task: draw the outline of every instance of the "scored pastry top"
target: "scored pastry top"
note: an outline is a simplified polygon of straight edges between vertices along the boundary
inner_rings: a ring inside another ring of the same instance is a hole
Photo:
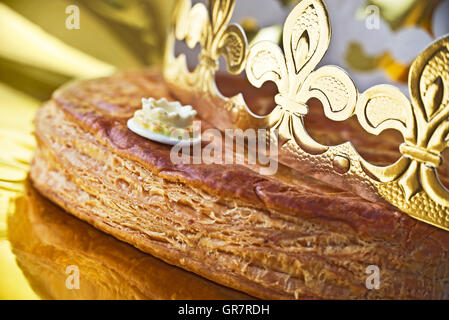
[[[229,128],[265,128],[279,134],[279,162],[316,178],[352,192],[371,201],[384,201],[417,219],[449,231],[449,191],[440,181],[437,170],[443,164],[442,152],[448,147],[449,123],[449,35],[432,44],[416,58],[411,68],[409,79],[409,88],[411,100],[395,87],[387,85],[375,86],[361,93],[345,71],[335,65],[316,68],[328,49],[331,36],[329,18],[323,0],[302,0],[291,12],[284,23],[283,38],[283,49],[268,41],[260,41],[248,46],[244,32],[237,24],[229,24],[235,5],[235,0],[210,0],[207,5],[198,2],[193,7],[190,0],[179,0],[174,13],[171,30],[168,38],[164,66],[164,76],[173,93],[181,102],[193,105],[201,117],[223,130]],[[396,162],[383,166],[374,165],[362,157],[351,142],[330,146],[319,143],[310,136],[304,121],[310,113],[308,103],[312,97],[320,101],[326,117],[334,121],[345,121],[353,116],[368,134],[378,135],[388,129],[396,130],[402,135],[403,141],[399,148],[401,156]],[[250,83],[259,89],[267,80],[275,83],[279,92],[272,97],[276,103],[274,110],[266,116],[257,116],[248,107],[242,94],[228,97],[219,92],[214,81],[220,56],[225,56],[228,72],[239,75],[244,69]],[[200,43],[201,51],[196,68],[191,73],[187,68],[185,55],[173,56],[176,40],[186,42],[191,49]]]

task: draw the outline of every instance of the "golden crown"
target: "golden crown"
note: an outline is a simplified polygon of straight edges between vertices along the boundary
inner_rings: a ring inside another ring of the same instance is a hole
[[[360,94],[347,72],[335,66],[316,67],[324,56],[330,43],[330,26],[328,14],[322,0],[302,0],[290,13],[284,25],[283,34],[283,50],[277,45],[268,41],[260,41],[249,47],[244,32],[239,25],[230,23],[236,0],[211,0],[205,5],[197,2],[193,7],[190,0],[179,0],[176,6],[165,53],[164,76],[168,84],[184,102],[194,105],[201,116],[206,120],[213,116],[215,125],[220,129],[233,128],[266,128],[271,131],[278,130],[279,138],[286,142],[279,146],[279,162],[373,201],[383,200],[418,220],[449,230],[449,191],[438,179],[437,168],[443,163],[441,154],[449,145],[449,37],[442,38],[431,45],[414,60],[409,76],[409,87],[411,101],[398,89],[389,85],[377,85]],[[400,146],[401,159],[390,165],[383,167],[374,165],[362,158],[350,142],[334,146],[323,145],[314,140],[307,132],[303,121],[308,112],[307,101],[314,97],[321,101],[326,117],[335,121],[342,121],[356,115],[359,123],[368,133],[377,135],[387,129],[394,129],[402,134],[404,141]],[[251,84],[259,88],[267,81],[275,82],[279,93],[275,96],[276,108],[267,116],[256,116],[248,108],[241,94],[231,97],[224,97],[216,87],[215,78],[220,55],[225,57],[228,72],[239,75],[244,69]],[[200,45],[199,63],[191,73],[188,69],[185,55],[174,56],[175,40],[185,41],[190,48]]]

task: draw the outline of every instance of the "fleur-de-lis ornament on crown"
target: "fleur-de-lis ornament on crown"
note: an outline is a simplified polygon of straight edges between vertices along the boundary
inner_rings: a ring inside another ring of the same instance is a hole
[[[238,74],[242,72],[245,66],[248,47],[247,40],[242,28],[236,24],[229,24],[235,5],[235,0],[209,0],[207,7],[202,3],[197,3],[192,6],[191,0],[179,0],[175,6],[172,25],[167,41],[164,63],[164,77],[177,97],[185,103],[194,105],[199,113],[205,118],[215,118],[220,120],[213,123],[221,129],[232,127],[242,127],[246,128],[260,125],[260,120],[254,118],[245,112],[246,106],[242,94],[229,98],[225,97],[220,93],[215,84],[215,74],[218,69],[218,60],[221,55],[225,57],[227,69],[231,74]],[[185,42],[189,48],[193,49],[199,43],[201,50],[198,59],[198,64],[192,72],[188,71],[185,54],[174,57],[176,40]]]
[[[441,154],[449,145],[449,36],[438,40],[417,57],[411,68],[409,83],[411,101],[397,88],[387,85],[377,85],[361,94],[345,71],[335,66],[325,66],[315,69],[328,49],[330,38],[330,26],[327,12],[322,0],[302,0],[290,13],[284,25],[283,36],[283,50],[273,43],[266,41],[257,42],[248,49],[245,36],[237,25],[228,25],[235,1],[209,1],[209,15],[204,4],[197,4],[192,8],[189,0],[181,0],[176,10],[172,34],[167,47],[164,75],[176,95],[185,102],[194,104],[202,118],[219,120],[213,122],[220,128],[266,128],[279,134],[279,162],[319,179],[333,184],[373,201],[385,201],[411,216],[449,231],[449,192],[438,179],[437,168],[443,163]],[[308,112],[307,101],[314,97],[321,101],[327,118],[336,121],[343,121],[355,115],[361,125],[368,133],[377,135],[388,129],[399,130],[405,141],[400,147],[401,158],[391,165],[384,167],[376,166],[363,159],[350,142],[335,146],[326,146],[315,141],[307,132],[304,122]],[[279,93],[274,97],[277,107],[266,117],[254,116],[246,105],[241,95],[229,98],[222,96],[216,88],[214,79],[219,55],[225,55],[230,73],[239,73],[245,68],[248,79],[254,86],[261,87],[267,80],[276,83]],[[197,68],[191,73],[187,69],[184,56],[174,57],[174,38],[187,41],[190,48],[199,42],[202,48]]]
[[[268,118],[270,127],[279,129],[281,138],[294,141],[300,145],[303,150],[313,154],[320,154],[327,151],[328,147],[319,144],[311,138],[304,127],[303,118],[308,112],[307,101],[314,96],[322,102],[327,117],[337,121],[345,120],[353,114],[357,99],[357,89],[347,73],[335,66],[325,66],[314,72],[313,71],[325,54],[330,42],[330,27],[327,13],[323,4],[318,1],[305,0],[299,3],[290,14],[285,22],[283,34],[283,42],[284,52],[274,43],[267,41],[261,41],[251,46],[246,68],[248,80],[258,88],[266,81],[272,81],[277,85],[279,92],[275,97],[275,101],[278,105]]]

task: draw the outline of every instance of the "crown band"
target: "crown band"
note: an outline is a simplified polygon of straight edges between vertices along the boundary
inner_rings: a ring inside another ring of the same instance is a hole
[[[442,164],[442,152],[449,147],[449,70],[447,66],[449,59],[449,37],[442,38],[431,45],[416,58],[410,70],[409,81],[410,100],[398,89],[389,85],[377,85],[360,94],[354,83],[344,70],[335,66],[318,66],[329,46],[331,32],[328,13],[322,0],[301,0],[291,12],[284,23],[281,47],[271,41],[260,41],[248,46],[246,36],[240,27],[230,22],[236,0],[209,0],[206,5],[199,3],[192,6],[191,0],[178,0],[171,31],[168,37],[164,63],[164,76],[172,91],[183,102],[194,105],[200,116],[220,129],[267,128],[269,134],[277,130],[279,139],[285,143],[279,144],[278,158],[280,163],[351,192],[371,201],[377,201],[381,198],[412,217],[449,231],[449,191],[440,180],[436,168]],[[386,130],[392,129],[401,133],[405,142],[398,149],[403,155],[397,162],[386,166],[377,166],[363,159],[350,142],[334,146],[323,145],[314,140],[307,132],[305,118],[309,112],[306,103],[313,97],[321,102],[326,117],[334,121],[344,121],[354,116],[367,133],[378,135]],[[218,91],[215,80],[219,56],[224,56],[227,69],[231,74],[240,74],[244,69],[249,82],[258,89],[267,81],[273,82],[279,90],[274,99],[277,106],[268,116],[255,116],[248,107],[242,94],[226,97]],[[174,56],[174,40],[185,40],[191,49],[199,42],[203,50],[199,58],[200,63],[192,72],[188,71],[185,55]],[[419,147],[413,144],[419,140]]]

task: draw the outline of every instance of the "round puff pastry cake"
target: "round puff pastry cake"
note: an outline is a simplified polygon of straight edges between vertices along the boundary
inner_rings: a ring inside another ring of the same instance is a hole
[[[373,203],[303,175],[280,165],[276,176],[261,176],[255,166],[231,164],[175,164],[170,161],[170,146],[159,144],[138,136],[127,128],[127,121],[141,105],[141,98],[170,98],[170,94],[158,70],[118,74],[109,78],[72,83],[55,92],[52,99],[38,111],[35,122],[38,147],[31,167],[31,178],[40,192],[75,216],[147,253],[216,282],[259,298],[292,299],[440,299],[449,297],[449,233],[416,220],[383,203]],[[329,144],[343,138],[354,142],[363,155],[373,160],[394,161],[399,140],[393,135],[381,140],[366,134],[354,123],[349,121],[341,131],[336,123],[328,123],[317,113],[321,108],[311,106],[307,125],[312,135]],[[367,289],[367,268],[372,265],[379,266],[380,284],[378,289]],[[254,105],[272,98],[272,91],[259,90],[259,95],[246,95],[249,104]],[[237,86],[245,95],[245,84],[237,79],[223,81],[223,94]],[[442,183],[448,184],[449,168],[444,165],[441,170]],[[212,126],[203,122],[203,127]]]

